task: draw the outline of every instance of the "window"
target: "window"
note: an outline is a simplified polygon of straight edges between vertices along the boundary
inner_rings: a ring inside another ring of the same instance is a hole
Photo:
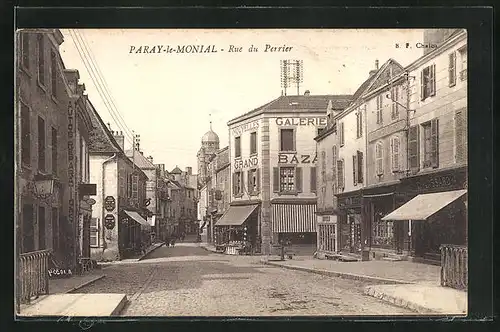
[[[338,190],[343,192],[345,180],[344,175],[345,177],[344,170],[344,160],[337,160],[337,176]]]
[[[318,226],[319,232],[320,250],[322,250],[328,252],[336,252],[335,241],[335,224],[319,224]]]
[[[438,167],[438,125],[438,121],[439,120],[435,119],[422,125],[424,137],[423,136],[424,146],[424,168],[433,167],[433,168]]]
[[[139,176],[137,175],[132,175],[132,198],[134,199],[138,199],[138,188],[139,182],[138,184],[139,178]]]
[[[398,137],[392,137],[390,143],[391,141],[391,169],[394,173],[400,170],[400,141]]]
[[[310,170],[310,191],[314,193],[317,191],[317,171],[316,167],[311,167]],[[322,177],[323,187],[325,186],[326,182],[326,177],[327,176],[323,175],[325,177]],[[326,167],[326,160],[325,163],[322,168],[325,169]],[[324,161],[326,159],[326,155],[325,157]]]
[[[52,218],[51,226],[52,232],[52,249],[56,252],[59,248],[59,234],[60,230],[59,229],[59,221],[58,208],[52,208],[51,218]]]
[[[241,172],[237,172],[233,173],[233,195],[235,196],[242,195],[243,193],[243,172],[239,171]]]
[[[58,149],[57,130],[54,128],[52,128],[51,131],[51,135],[52,155],[52,173],[53,175],[57,175],[57,169]]]
[[[352,157],[353,165],[352,163],[353,177],[353,185],[356,186],[357,186],[358,180],[357,176],[358,172],[358,168],[357,166],[358,164],[357,159],[357,155],[353,155]]]
[[[21,137],[21,153],[22,163],[27,165],[31,165],[31,139],[30,116],[30,111],[29,107],[22,103],[21,104],[21,133],[20,131]]]
[[[257,134],[256,132],[252,132],[250,135],[250,154],[257,154]]]
[[[435,65],[434,64],[425,68],[421,71],[421,100],[425,100],[427,98],[435,95],[436,91],[435,69]]]
[[[45,207],[39,206],[38,209],[38,250],[41,250],[46,249],[45,235],[46,232]]]
[[[235,157],[241,157],[241,137],[235,137]]]
[[[376,98],[376,123],[379,124],[383,123],[382,111],[383,105],[383,97],[382,95],[378,95]]]
[[[462,109],[455,112],[455,161],[458,163],[462,163],[467,161],[467,126],[466,109]]]
[[[362,119],[363,113],[360,111],[359,110],[356,114],[356,137],[358,138],[362,137],[363,133],[363,117]]]
[[[363,152],[359,151],[357,151],[357,175],[358,183],[363,183],[364,178],[363,177]]]
[[[43,85],[45,85],[45,67],[44,42],[44,38],[43,34],[39,34],[37,39],[38,53],[38,78],[39,82]]]
[[[399,87],[392,87],[391,92],[391,98],[392,102],[391,107],[391,119],[394,120],[398,119],[399,117],[399,103],[398,105],[399,99]]]
[[[295,190],[295,182],[294,184],[295,176],[295,168],[293,167],[281,167],[279,171],[280,171],[280,192],[290,192]]]
[[[320,128],[317,128],[317,136],[321,135],[326,128],[324,127]]]
[[[379,176],[383,175],[383,143],[381,142],[377,142],[375,146],[375,163],[376,175]]]
[[[292,129],[281,129],[280,132],[280,151],[295,151],[294,130]]]
[[[336,192],[337,194],[337,148],[338,147],[334,146],[332,148],[332,187],[334,195]]]
[[[467,50],[466,46],[459,50],[460,54],[460,60],[461,64],[460,73],[460,80],[462,81],[467,80]]]
[[[30,56],[29,47],[30,46],[29,39],[29,34],[25,32],[21,32],[20,35],[21,39],[22,55],[22,65],[25,69],[29,69],[29,59],[30,61],[29,54]]]
[[[449,77],[449,86],[451,87],[456,85],[456,52],[453,52],[449,54],[449,65],[448,69]]]
[[[260,190],[259,185],[259,170],[257,169],[252,169],[248,171],[248,188],[249,194],[258,194],[259,190]]]
[[[344,146],[345,141],[344,132],[344,123],[342,122],[340,123],[339,124],[339,128],[340,126],[339,130],[340,146]]]
[[[56,55],[54,51],[51,51],[51,92],[53,97],[57,97],[57,64]]]
[[[38,167],[40,171],[44,172],[46,168],[45,163],[46,165],[45,156],[46,143],[45,138],[45,122],[42,117],[38,117]]]
[[[409,166],[410,170],[414,173],[418,171],[420,166],[420,147],[419,130],[419,126],[417,125],[409,128],[408,141],[409,146],[408,150],[409,158]]]
[[[384,221],[380,220],[380,216],[377,215],[376,220],[374,223],[372,237],[372,245],[379,246],[392,246],[394,238],[393,225],[393,221]]]

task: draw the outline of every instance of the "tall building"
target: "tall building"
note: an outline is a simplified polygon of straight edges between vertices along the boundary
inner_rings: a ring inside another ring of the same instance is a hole
[[[212,130],[212,124],[210,121],[210,129],[202,137],[201,142],[201,146],[197,154],[198,166],[198,183],[201,185],[205,184],[206,180],[209,175],[207,169],[211,158],[216,152],[219,148],[219,138],[217,134]]]

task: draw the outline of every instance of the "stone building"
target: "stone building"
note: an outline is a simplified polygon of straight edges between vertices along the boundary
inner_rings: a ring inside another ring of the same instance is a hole
[[[225,215],[219,219],[216,225],[240,226],[245,228],[246,237],[258,251],[268,255],[271,251],[271,245],[287,239],[297,248],[302,247],[311,254],[316,250],[316,148],[313,139],[327,125],[326,109],[330,101],[338,108],[343,109],[349,104],[350,96],[319,95],[315,96],[306,91],[306,95],[292,96],[282,96],[258,108],[229,121],[229,154],[231,166],[231,204]]]
[[[15,169],[16,197],[16,246],[18,254],[51,248],[54,258],[61,267],[73,269],[77,266],[79,258],[86,254],[83,227],[91,207],[88,200],[93,191],[89,185],[86,142],[90,128],[89,119],[81,105],[85,98],[83,85],[78,85],[76,71],[66,70],[59,52],[59,47],[63,42],[63,37],[59,29],[39,29],[35,30],[23,30],[17,34],[16,79],[15,147],[16,155]]]
[[[209,175],[207,169],[209,165],[211,159],[216,152],[219,148],[219,138],[217,134],[212,130],[212,125],[210,121],[210,129],[202,136],[200,149],[197,154],[198,168],[198,180],[200,187],[205,184]]]

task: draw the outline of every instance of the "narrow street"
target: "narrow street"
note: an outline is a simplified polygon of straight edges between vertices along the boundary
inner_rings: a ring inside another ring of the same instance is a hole
[[[117,264],[104,268],[105,278],[78,291],[82,293],[126,293],[130,303],[121,314],[125,316],[211,316],[308,315],[380,315],[411,314],[411,311],[389,305],[362,294],[362,288],[368,283],[328,277],[304,272],[287,270],[276,267],[261,265],[259,256],[230,256],[208,252],[194,243],[179,243],[174,247],[161,247],[143,261],[127,264]]]

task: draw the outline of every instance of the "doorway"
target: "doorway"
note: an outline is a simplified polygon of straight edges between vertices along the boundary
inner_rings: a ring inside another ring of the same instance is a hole
[[[359,253],[362,248],[362,241],[361,236],[362,238],[361,225],[361,214],[350,214],[347,216],[347,220],[349,227],[350,232],[349,237],[349,251],[352,253]]]

